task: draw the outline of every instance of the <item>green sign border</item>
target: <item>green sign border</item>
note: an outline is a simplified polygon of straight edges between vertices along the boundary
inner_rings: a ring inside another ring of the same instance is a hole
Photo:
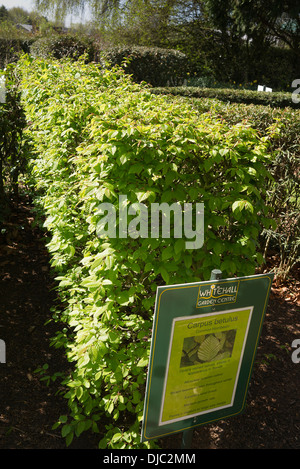
[[[147,380],[141,438],[142,442],[167,436],[218,420],[237,415],[243,411],[246,400],[248,387],[251,377],[255,357],[267,306],[274,274],[269,273],[245,277],[213,280],[180,285],[161,286],[157,288],[149,366]],[[167,365],[170,351],[173,320],[177,318],[206,316],[207,314],[243,310],[249,308],[253,308],[247,331],[243,354],[236,387],[233,405],[222,409],[212,410],[192,417],[188,416],[180,420],[161,425],[159,424],[163,399]],[[202,292],[201,301],[199,299],[200,291]],[[210,287],[212,293],[208,295]]]

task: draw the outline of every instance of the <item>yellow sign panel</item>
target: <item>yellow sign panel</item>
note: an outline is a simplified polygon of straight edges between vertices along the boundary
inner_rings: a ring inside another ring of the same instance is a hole
[[[173,322],[173,327],[166,373],[163,398],[159,425],[169,424],[173,421],[184,420],[187,416],[193,417],[210,411],[232,406],[234,401],[236,387],[248,330],[249,322],[253,308],[250,307],[242,310],[233,310],[215,314],[177,318]]]

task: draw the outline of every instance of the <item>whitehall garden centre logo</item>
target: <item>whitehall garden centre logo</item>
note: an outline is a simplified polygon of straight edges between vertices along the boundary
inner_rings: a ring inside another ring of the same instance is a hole
[[[230,304],[235,303],[237,296],[239,285],[239,281],[228,281],[215,284],[213,282],[212,284],[200,285],[199,290],[197,302],[197,308],[215,305],[224,304]]]
[[[181,204],[177,201],[170,205],[166,202],[160,203],[151,203],[149,208],[144,203],[138,202],[130,204],[126,195],[120,195],[117,208],[112,203],[102,203],[97,207],[96,216],[102,217],[97,223],[96,233],[99,238],[115,238],[122,239],[130,237],[134,239],[141,238],[169,238],[172,236],[175,238],[183,238],[186,240],[185,245],[186,249],[198,249],[202,247],[204,242],[204,203],[196,203],[194,208],[192,203]]]

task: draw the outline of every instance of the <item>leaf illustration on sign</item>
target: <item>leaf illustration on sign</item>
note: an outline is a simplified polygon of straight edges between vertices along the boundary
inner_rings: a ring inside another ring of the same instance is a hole
[[[216,356],[218,353],[220,349],[220,342],[216,336],[212,334],[210,334],[203,342],[200,346],[197,353],[199,359],[204,362],[213,360]]]
[[[182,350],[181,365],[179,366],[183,367],[223,359],[230,358],[232,353],[236,332],[235,328],[227,331],[199,335],[185,338],[184,341]]]

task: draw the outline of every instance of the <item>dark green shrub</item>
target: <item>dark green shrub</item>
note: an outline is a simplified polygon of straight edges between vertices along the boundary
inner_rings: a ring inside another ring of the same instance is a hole
[[[41,38],[35,41],[30,48],[30,52],[33,57],[38,57],[42,58],[53,57],[57,59],[66,58],[70,58],[77,60],[81,55],[87,54],[87,60],[89,61],[94,59],[94,48],[91,40],[79,38],[80,37],[69,35],[56,35],[58,36],[53,36]]]
[[[182,83],[188,71],[188,64],[186,56],[179,51],[168,49],[144,47],[139,46],[118,47],[106,50],[102,54],[103,59],[109,62],[112,66],[117,65],[121,66],[128,57],[130,60],[126,62],[126,73],[131,74],[135,82],[139,83],[144,81],[154,86],[166,86],[169,81],[169,85]]]
[[[18,53],[22,52],[21,42],[20,40],[14,39],[0,38],[0,68],[3,68],[9,63],[16,61],[18,57]]]
[[[274,89],[283,90],[287,90],[291,87],[292,81],[300,76],[300,63],[293,50],[287,48],[271,47],[264,53],[261,61],[256,61],[254,56],[253,70],[251,74],[252,79],[259,79],[261,82]]]
[[[188,57],[192,73],[198,76],[212,76],[216,81],[223,82],[234,82],[241,83],[257,81],[277,91],[282,90],[289,90],[291,84],[294,79],[300,76],[300,62],[294,51],[290,49],[272,46],[271,47],[260,45],[255,47],[251,44],[246,45],[244,41],[237,41],[232,38],[225,40],[216,32],[208,30],[206,35],[201,28],[192,39],[191,44],[191,36],[188,34],[181,44],[181,49]]]
[[[7,64],[17,61],[20,53],[28,53],[31,45],[34,41],[34,39],[16,39],[0,38],[0,69],[4,69]]]

